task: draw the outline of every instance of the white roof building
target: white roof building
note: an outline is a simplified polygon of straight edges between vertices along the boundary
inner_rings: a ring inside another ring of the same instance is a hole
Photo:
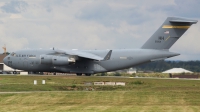
[[[173,68],[168,70],[167,70],[161,73],[192,73],[194,72],[181,68]]]
[[[136,68],[131,68],[129,69],[128,69],[127,73],[132,74],[132,73],[136,73]]]

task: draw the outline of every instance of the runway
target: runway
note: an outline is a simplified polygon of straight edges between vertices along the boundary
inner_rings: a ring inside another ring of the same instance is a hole
[[[193,78],[169,78],[155,77],[135,77],[121,76],[76,76],[75,74],[65,75],[43,75],[35,74],[23,75],[9,74],[0,74],[0,77],[2,75],[3,76],[7,76],[5,75],[12,76],[42,76],[40,77],[44,76],[47,77],[45,76],[49,77],[47,76],[52,77],[52,76],[55,77],[63,76],[70,77],[96,77],[111,78],[127,78],[142,79],[162,79],[177,80],[200,80],[200,78],[197,79]]]

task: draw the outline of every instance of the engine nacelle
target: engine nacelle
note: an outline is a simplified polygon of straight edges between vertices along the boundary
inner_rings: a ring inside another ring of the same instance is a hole
[[[68,65],[70,63],[74,63],[76,61],[75,58],[71,57],[70,58],[65,56],[61,56],[47,55],[41,55],[41,64],[47,64],[58,65],[62,66],[63,65]]]
[[[52,64],[55,65],[68,65],[70,62],[68,57],[56,56],[55,55],[52,59]]]

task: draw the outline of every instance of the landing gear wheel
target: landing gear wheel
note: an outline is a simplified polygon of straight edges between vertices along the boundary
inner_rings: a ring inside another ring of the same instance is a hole
[[[91,76],[92,75],[88,73],[84,74],[87,76]]]
[[[82,73],[77,73],[77,76],[82,76]]]

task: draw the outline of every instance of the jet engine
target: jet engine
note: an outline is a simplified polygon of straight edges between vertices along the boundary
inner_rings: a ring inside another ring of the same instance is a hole
[[[61,56],[47,55],[41,55],[41,64],[49,64],[62,66],[63,65],[67,65],[71,63],[74,63],[75,62],[75,58],[70,58],[65,56]]]
[[[52,64],[55,65],[68,65],[70,61],[68,57],[56,56],[55,55],[52,59]]]

